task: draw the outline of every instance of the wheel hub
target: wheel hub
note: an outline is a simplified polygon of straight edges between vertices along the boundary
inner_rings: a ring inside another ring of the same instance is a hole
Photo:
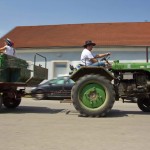
[[[90,108],[97,108],[101,106],[104,102],[106,97],[105,95],[105,91],[103,87],[100,85],[95,83],[93,84],[88,84],[83,88],[81,93],[80,94],[82,101],[82,103],[86,106]]]
[[[99,97],[99,95],[95,88],[92,89],[87,92],[87,99],[89,99],[91,101],[96,101]]]

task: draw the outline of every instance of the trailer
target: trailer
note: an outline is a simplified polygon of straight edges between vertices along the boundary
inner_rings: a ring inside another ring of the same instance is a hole
[[[33,69],[29,68],[29,63],[26,61],[22,59],[4,54],[0,54],[0,110],[3,104],[6,108],[14,108],[18,107],[21,102],[21,99],[25,94],[25,87],[30,87],[38,85],[39,83],[48,78],[48,69],[46,68],[46,64],[47,62],[46,57],[43,56],[37,53],[36,52],[34,59]],[[37,55],[41,57],[45,60],[45,66],[43,67],[40,65],[36,65],[37,57],[36,58]],[[20,87],[24,87],[24,88],[20,88]]]

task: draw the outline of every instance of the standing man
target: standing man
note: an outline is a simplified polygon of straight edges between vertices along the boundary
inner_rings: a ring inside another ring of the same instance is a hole
[[[93,47],[93,46],[97,45],[90,40],[87,40],[83,46],[84,48],[81,54],[81,63],[82,65],[91,66],[105,66],[105,62],[98,62],[97,58],[100,58],[110,55],[110,53],[101,54],[93,55],[91,51],[92,51]]]

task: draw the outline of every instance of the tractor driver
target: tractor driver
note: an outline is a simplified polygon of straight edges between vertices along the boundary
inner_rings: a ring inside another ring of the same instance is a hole
[[[110,53],[101,54],[93,55],[91,51],[92,51],[93,47],[93,46],[97,45],[90,40],[87,40],[83,46],[84,48],[81,54],[81,65],[90,66],[104,66],[106,65],[104,61],[103,63],[102,61],[100,62],[96,59],[99,58],[100,58],[110,55]]]

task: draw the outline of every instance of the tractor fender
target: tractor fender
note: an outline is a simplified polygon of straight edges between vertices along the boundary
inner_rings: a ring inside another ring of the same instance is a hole
[[[115,79],[115,78],[110,71],[107,70],[103,67],[97,67],[91,66],[93,67],[89,66],[91,67],[87,66],[89,67],[86,66],[84,66],[82,67],[75,72],[70,76],[70,80],[71,79],[76,82],[79,78],[85,75],[90,74],[98,74],[105,77],[109,80],[111,81],[111,80]]]

